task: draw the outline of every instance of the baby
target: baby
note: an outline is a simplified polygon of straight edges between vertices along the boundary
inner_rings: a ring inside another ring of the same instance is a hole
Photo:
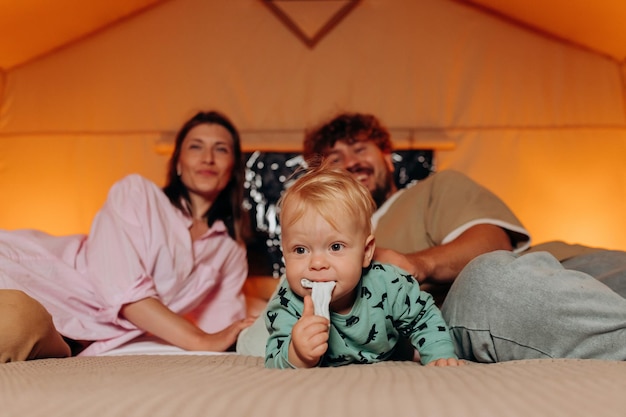
[[[286,278],[268,305],[265,321],[270,335],[266,347],[265,365],[271,368],[308,368],[318,366],[338,366],[353,363],[372,363],[392,359],[401,339],[406,338],[419,353],[422,364],[438,366],[460,365],[446,324],[430,295],[420,290],[417,281],[409,274],[391,265],[372,262],[375,246],[370,217],[376,208],[368,190],[348,173],[322,167],[308,172],[295,181],[285,192],[279,203],[282,234],[282,247],[286,269]],[[311,295],[312,291],[316,299],[315,308]]]

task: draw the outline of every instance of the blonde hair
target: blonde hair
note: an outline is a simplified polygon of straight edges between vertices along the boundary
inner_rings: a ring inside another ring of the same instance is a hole
[[[313,208],[330,224],[336,229],[339,229],[338,214],[344,214],[358,222],[365,234],[371,234],[371,216],[377,208],[368,189],[358,181],[347,171],[329,168],[323,165],[309,170],[288,187],[278,202],[280,223],[284,227],[283,217],[284,207],[289,204],[292,210],[293,218],[289,220],[291,225],[302,217],[307,208]]]

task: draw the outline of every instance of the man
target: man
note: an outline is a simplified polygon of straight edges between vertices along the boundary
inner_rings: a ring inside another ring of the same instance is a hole
[[[304,142],[304,158],[313,164],[326,160],[333,166],[346,169],[368,187],[379,207],[373,218],[377,248],[375,260],[396,265],[408,271],[440,301],[444,298],[442,312],[451,329],[458,355],[462,358],[480,362],[496,362],[516,359],[569,357],[626,360],[626,253],[553,242],[527,250],[531,237],[507,206],[495,195],[458,172],[446,171],[436,173],[404,190],[397,190],[392,180],[391,145],[389,133],[373,115],[342,114],[308,133]]]
[[[433,175],[410,192],[398,191],[393,179],[392,146],[389,133],[374,116],[358,114],[343,114],[308,134],[304,142],[303,156],[310,165],[325,160],[332,167],[346,169],[368,188],[379,208],[374,217],[377,245],[384,249],[377,250],[376,259],[382,262],[393,263],[409,272],[432,292],[441,286],[445,292],[464,266],[472,259],[481,254],[496,250],[522,250],[527,248],[530,239],[529,235],[515,216],[496,196],[460,173],[449,171]],[[406,217],[418,214],[422,221],[412,221]],[[387,215],[388,210],[398,214]]]

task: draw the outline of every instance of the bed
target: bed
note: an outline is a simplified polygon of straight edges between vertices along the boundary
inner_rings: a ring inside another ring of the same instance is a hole
[[[74,416],[164,416],[183,417],[216,416],[302,417],[307,416],[377,417],[384,416],[478,416],[623,417],[626,412],[626,362],[569,359],[516,361],[491,365],[473,364],[458,368],[430,368],[411,362],[395,362],[302,370],[264,369],[263,358],[232,353],[186,352],[145,336],[99,357],[79,357],[0,364],[0,417],[35,416],[49,417]],[[270,167],[288,167],[293,171],[298,155],[283,155],[279,162],[276,155],[255,153],[248,155],[248,168],[252,170],[248,196],[257,238],[249,248],[251,255],[251,275],[244,288],[251,310],[260,310],[273,291],[282,267],[276,244],[274,213],[271,209],[289,173]],[[417,175],[428,175],[432,169],[432,154],[415,153],[395,159],[409,161],[407,166],[420,166],[422,170],[416,174],[398,166],[397,171],[405,182]]]
[[[357,417],[404,416],[477,416],[622,417],[626,409],[626,362],[563,359],[516,361],[490,365],[476,364],[458,368],[429,368],[410,362],[386,362],[375,364],[301,370],[264,369],[262,358],[232,354],[156,354],[126,354],[17,362],[0,365],[0,416],[36,416],[55,417],[80,415],[85,416],[188,417],[209,416],[310,417],[329,416]]]

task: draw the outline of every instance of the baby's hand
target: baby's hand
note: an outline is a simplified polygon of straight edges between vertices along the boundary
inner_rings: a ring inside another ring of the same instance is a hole
[[[465,362],[458,360],[454,358],[442,358],[434,361],[429,362],[426,366],[442,367],[451,366],[464,366]]]
[[[328,338],[329,320],[323,317],[315,315],[313,303],[310,295],[304,296],[304,309],[301,317],[294,326],[292,330],[292,340],[289,349],[289,360],[293,366],[309,368],[317,365],[328,347]]]

